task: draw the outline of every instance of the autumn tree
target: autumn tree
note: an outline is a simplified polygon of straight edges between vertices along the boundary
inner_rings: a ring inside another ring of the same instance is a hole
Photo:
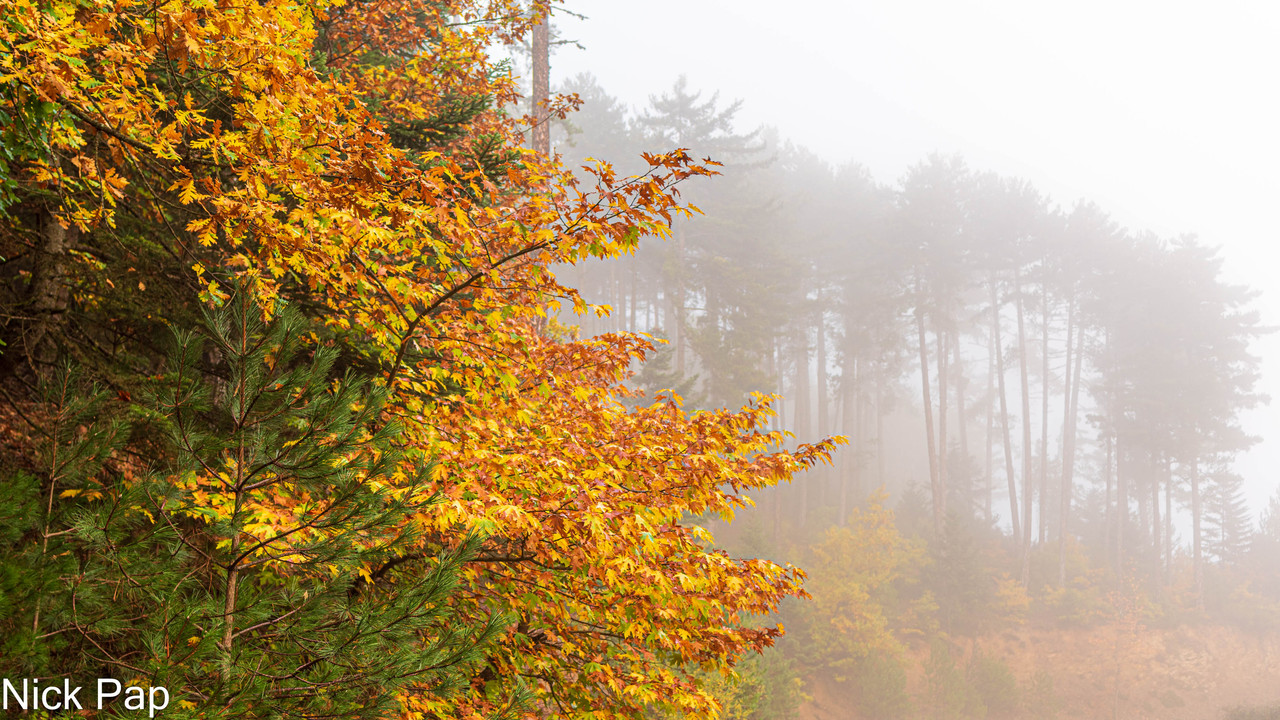
[[[903,580],[918,573],[924,559],[922,543],[902,536],[894,525],[894,513],[883,506],[884,494],[873,497],[866,508],[854,510],[845,526],[829,528],[823,540],[810,548],[809,561],[814,578],[808,587],[814,599],[804,611],[806,663],[831,674],[837,681],[858,688],[858,705],[894,716],[903,709],[892,686],[893,666],[901,661],[906,649],[894,631],[893,610],[899,602],[897,591]],[[868,674],[890,685],[884,688],[862,682]]]
[[[680,148],[645,156],[641,173],[626,177],[599,163],[577,179],[544,156],[520,149],[535,118],[510,117],[516,84],[487,60],[486,47],[522,37],[548,9],[540,2],[532,19],[514,1],[421,3],[411,0],[237,6],[175,2],[158,8],[130,2],[92,8],[16,0],[0,33],[9,170],[3,224],[4,284],[6,363],[33,380],[71,356],[127,403],[143,403],[171,331],[200,327],[203,308],[233,304],[229,288],[241,286],[249,299],[242,316],[273,323],[283,300],[304,318],[306,352],[333,364],[311,379],[363,376],[383,409],[351,425],[400,428],[374,459],[388,466],[322,492],[276,473],[269,436],[245,437],[244,421],[260,409],[235,396],[248,387],[282,411],[296,402],[379,406],[353,389],[293,397],[294,381],[257,386],[267,372],[233,373],[226,363],[248,356],[274,373],[277,355],[235,355],[214,341],[188,381],[223,400],[236,451],[180,443],[154,458],[175,468],[194,455],[204,472],[176,471],[162,481],[192,497],[191,512],[212,519],[222,604],[195,649],[217,659],[219,682],[247,682],[232,698],[242,715],[265,711],[263,689],[237,648],[269,631],[256,625],[310,602],[286,572],[265,572],[317,529],[291,513],[324,511],[324,498],[360,498],[377,488],[407,514],[392,551],[374,558],[346,548],[342,578],[366,577],[375,598],[428,581],[435,557],[465,557],[448,604],[449,627],[480,629],[470,643],[483,653],[451,665],[463,692],[447,700],[433,682],[401,687],[397,702],[412,716],[500,714],[525,687],[532,695],[524,711],[556,716],[635,717],[653,707],[706,718],[717,709],[702,680],[707,672],[729,672],[743,653],[771,645],[782,629],[746,622],[801,591],[799,569],[716,552],[698,517],[731,517],[755,493],[826,457],[828,441],[779,452],[785,436],[767,431],[772,399],[754,396],[741,409],[687,414],[673,395],[625,406],[630,363],[653,349],[644,338],[620,335],[575,341],[545,319],[560,307],[589,308],[549,267],[630,252],[643,237],[667,237],[673,219],[687,214],[674,185],[716,171]],[[38,491],[60,509],[55,472],[39,471],[30,437],[17,443]],[[107,463],[94,478],[111,502],[132,487],[123,468]],[[432,648],[434,614],[405,625],[405,652]],[[6,395],[15,413],[49,412],[40,399],[16,382]],[[292,588],[286,598],[256,595],[248,576]],[[368,631],[357,622],[314,641]],[[278,523],[303,528],[273,545]],[[240,449],[267,468],[253,477]],[[573,103],[552,98],[547,112],[562,113]],[[318,667],[303,660],[294,679]]]

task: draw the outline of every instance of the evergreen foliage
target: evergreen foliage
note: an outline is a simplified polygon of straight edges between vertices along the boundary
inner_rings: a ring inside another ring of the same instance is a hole
[[[854,688],[854,701],[858,711],[867,717],[894,720],[911,717],[914,707],[907,689],[907,677],[901,659],[886,653],[877,653],[863,658],[854,673],[851,683]]]
[[[102,413],[105,393],[77,389],[64,373],[55,384],[65,402],[55,405],[43,493],[71,499],[41,532],[34,477],[22,474],[6,485],[3,506],[9,518],[26,517],[4,535],[11,556],[28,565],[20,596],[7,592],[10,652],[4,654],[7,675],[140,678],[176,695],[168,717],[292,717],[305,716],[384,717],[398,707],[397,694],[414,685],[444,698],[461,688],[506,620],[499,616],[478,627],[460,622],[449,602],[475,541],[431,555],[410,554],[414,516],[436,501],[415,499],[413,484],[387,482],[407,466],[395,443],[397,428],[381,414],[385,395],[357,373],[334,374],[336,348],[315,346],[308,325],[294,309],[278,306],[271,322],[245,294],[238,294],[222,309],[207,314],[201,328],[176,332],[171,360],[152,380],[148,399],[128,409],[138,433],[152,438],[153,457],[107,459],[123,439],[123,424]],[[82,439],[68,440],[67,425]]]
[[[1022,706],[1022,698],[1018,683],[1008,664],[999,658],[990,657],[979,651],[975,651],[969,662],[966,672],[968,683],[973,687],[986,711],[986,717],[996,719],[1018,717]]]

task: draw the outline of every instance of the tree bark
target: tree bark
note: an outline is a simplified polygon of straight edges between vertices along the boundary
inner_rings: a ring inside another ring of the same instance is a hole
[[[1198,469],[1198,459],[1193,458],[1189,467],[1190,474],[1193,535],[1193,583],[1196,596],[1197,608],[1203,612],[1204,606],[1204,582],[1202,529],[1201,522],[1203,510]]]
[[[676,365],[678,376],[682,378],[687,375],[686,356],[686,344],[685,289],[683,280],[685,251],[685,236],[683,224],[677,221],[675,230],[677,261],[675,271],[675,294],[673,301],[676,341]]]
[[[816,322],[816,337],[815,378],[817,415],[816,430],[817,438],[827,438],[831,433],[831,413],[832,409],[829,394],[829,379],[827,375],[827,353],[825,327],[825,313],[821,297],[819,293]],[[821,482],[820,486],[823,498],[821,502],[825,503],[829,501],[828,493],[832,474],[829,467],[824,463],[814,467],[811,471]]]
[[[945,521],[948,499],[949,459],[947,431],[948,409],[948,347],[949,335],[942,327],[935,329],[938,363],[939,408],[938,417],[938,489],[936,494],[937,500],[941,507],[941,513]]]
[[[74,226],[64,227],[51,210],[42,207],[39,217],[39,244],[32,270],[27,303],[30,314],[34,319],[24,338],[25,354],[33,372],[39,373],[56,361],[59,351],[58,339],[64,323],[68,299],[66,276],[66,260],[76,232]]]
[[[1068,302],[1067,357],[1064,372],[1064,416],[1063,459],[1060,504],[1059,539],[1059,587],[1066,587],[1066,540],[1069,529],[1073,491],[1074,458],[1076,443],[1077,418],[1081,367],[1083,363],[1083,329],[1076,330],[1076,348],[1073,356],[1071,341],[1074,325],[1074,302]],[[1110,491],[1108,478],[1108,497]]]
[[[1165,459],[1165,498],[1164,531],[1163,545],[1166,553],[1164,570],[1165,586],[1172,586],[1173,559],[1172,542],[1172,495],[1174,488],[1174,483],[1172,471],[1172,462],[1170,458]]]
[[[532,91],[533,109],[531,113],[535,118],[535,125],[533,131],[533,149],[540,153],[545,157],[550,157],[550,121],[547,105],[550,93],[549,84],[550,18],[545,14],[533,28],[532,39],[532,62],[533,66]]]
[[[1030,554],[1033,531],[1033,496],[1034,482],[1032,476],[1032,462],[1033,450],[1031,442],[1029,382],[1027,358],[1027,348],[1020,277],[1015,272],[1015,302],[1019,356],[1019,365],[1021,389],[1023,460],[1023,534],[1021,546],[1021,580],[1024,587],[1030,584]]]
[[[771,356],[776,373],[778,393],[783,399],[777,403],[777,413],[775,417],[776,428],[784,431],[786,427],[785,414],[785,375],[779,340],[775,336],[773,350]],[[773,493],[774,501],[772,522],[774,543],[778,543],[780,539],[783,509],[783,492],[782,483],[774,485]]]
[[[1020,543],[1022,535],[1017,493],[1007,401],[1004,359],[1000,328],[998,293],[994,278],[992,278],[990,288],[992,312],[992,328],[996,357],[996,371],[1002,428],[1002,433],[1011,516],[1011,526],[1015,543]]]
[[[1113,465],[1114,461],[1113,442],[1113,434],[1109,428],[1104,428],[1105,442],[1105,455],[1104,464],[1105,486],[1104,517],[1104,527],[1106,532],[1108,552],[1114,568],[1118,571],[1118,564],[1115,564],[1115,551],[1118,546],[1114,540],[1113,480]]]
[[[1049,450],[1048,441],[1050,372],[1049,349],[1050,321],[1050,307],[1047,284],[1042,282],[1042,389],[1041,446],[1039,476],[1039,541],[1042,546],[1047,542],[1047,511]]]
[[[937,450],[935,442],[931,388],[930,390],[928,351],[925,324],[923,302],[919,278],[916,282],[917,297],[915,311],[921,377],[922,399],[925,425],[933,511],[934,529],[937,537],[941,537],[943,526],[943,506],[939,496],[939,474]]]
[[[1127,446],[1121,444],[1118,431],[1114,437],[1116,472],[1116,521],[1117,525],[1116,544],[1117,577],[1120,578],[1124,570],[1125,546],[1125,533],[1128,517],[1128,490],[1124,462],[1124,452]]]
[[[637,307],[639,299],[638,284],[638,264],[635,258],[631,257],[628,261],[630,268],[630,302],[628,306],[629,315],[628,318],[628,330],[631,332],[637,332]]]
[[[828,393],[827,358],[824,311],[821,305],[821,297],[819,297],[819,305],[817,314],[816,335],[816,379],[817,401],[817,438],[826,438],[830,433],[830,406]]]
[[[845,527],[850,510],[849,503],[851,488],[859,466],[862,444],[860,414],[857,409],[858,377],[858,358],[854,356],[846,361],[842,396],[843,408],[841,414],[842,432],[850,438],[850,444],[841,451],[842,465],[840,476],[839,499],[839,525]]]
[[[957,424],[957,430],[959,445],[959,455],[965,474],[965,486],[963,490],[965,502],[965,514],[972,514],[976,508],[973,495],[975,480],[970,471],[966,401],[966,395],[967,379],[965,374],[958,333],[951,341],[954,365]]]
[[[884,406],[885,401],[884,386],[885,381],[883,361],[876,364],[876,451],[877,485],[883,487],[885,483],[884,422],[885,413]]]
[[[985,484],[985,518],[988,524],[992,522],[993,510],[993,480],[995,395],[994,389],[995,381],[995,332],[991,333],[988,345],[988,366],[986,396],[986,418],[984,474]]]
[[[1152,457],[1150,463],[1152,540],[1155,553],[1156,565],[1153,580],[1155,586],[1156,598],[1160,596],[1162,587],[1161,570],[1163,565],[1164,551],[1162,539],[1163,533],[1163,526],[1161,521],[1160,498],[1160,484],[1162,459]]]
[[[809,372],[808,337],[803,328],[796,347],[795,417],[794,422],[794,430],[797,442],[812,442],[812,408],[811,399],[812,395]],[[809,487],[813,479],[809,472],[805,472],[798,478],[799,486],[798,530],[803,533],[806,525],[809,506]]]
[[[1143,467],[1137,469],[1133,476],[1133,492],[1138,505],[1138,526],[1142,536],[1138,539],[1150,541],[1151,528],[1150,503],[1150,497],[1149,488],[1143,484],[1144,479],[1149,485],[1151,481],[1150,475],[1152,469],[1149,457]],[[1142,461],[1137,458],[1131,458],[1131,465],[1137,464]]]

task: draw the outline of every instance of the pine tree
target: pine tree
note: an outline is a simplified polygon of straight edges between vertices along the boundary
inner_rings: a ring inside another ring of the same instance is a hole
[[[458,622],[449,605],[463,562],[475,549],[475,541],[428,556],[403,550],[423,546],[411,519],[436,501],[417,487],[432,469],[428,459],[404,457],[396,448],[396,426],[382,416],[383,392],[355,373],[334,374],[335,346],[315,346],[307,325],[293,308],[277,307],[270,322],[246,296],[239,296],[224,309],[208,314],[198,331],[177,331],[172,359],[154,380],[145,403],[131,407],[138,433],[153,436],[154,458],[109,458],[121,435],[121,423],[88,419],[84,410],[102,405],[103,393],[88,392],[66,409],[66,419],[79,422],[83,439],[62,454],[40,491],[52,507],[44,532],[8,532],[9,556],[46,561],[53,568],[28,586],[25,600],[5,614],[9,625],[33,630],[27,637],[59,639],[43,648],[28,639],[21,655],[6,654],[6,671],[22,670],[46,677],[83,674],[85,667],[117,679],[165,687],[176,697],[166,715],[240,718],[305,716],[384,717],[399,708],[397,694],[419,692],[442,701],[483,664],[483,650],[507,621],[499,616],[476,628]],[[7,483],[0,511],[11,517],[32,505],[32,482]],[[56,574],[64,584],[44,582]]]
[[[1223,469],[1210,475],[1210,483],[1207,489],[1205,520],[1206,529],[1205,546],[1206,553],[1223,564],[1234,564],[1241,560],[1249,547],[1252,529],[1247,501],[1243,494],[1243,477],[1233,472]]]

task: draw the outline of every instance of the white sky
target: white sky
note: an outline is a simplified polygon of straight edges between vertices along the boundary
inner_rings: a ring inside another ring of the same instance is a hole
[[[552,84],[582,71],[594,72],[606,91],[637,108],[687,74],[691,89],[720,92],[722,100],[744,99],[739,117],[744,130],[765,123],[837,165],[852,160],[864,164],[882,182],[891,182],[931,151],[960,152],[972,168],[1022,176],[1067,208],[1080,198],[1094,200],[1130,229],[1149,229],[1166,236],[1192,232],[1209,244],[1222,245],[1229,279],[1264,291],[1257,303],[1266,324],[1280,325],[1280,289],[1272,282],[1280,261],[1280,2],[1084,0],[1051,3],[1040,0],[881,0],[877,2],[759,2],[755,0],[648,0],[640,4],[605,0],[565,0],[565,9],[588,16],[584,21],[562,14],[556,21],[562,38],[580,42],[586,50],[561,45],[552,58]],[[1263,387],[1277,402],[1246,417],[1246,428],[1264,439],[1238,466],[1249,484],[1251,504],[1259,509],[1280,479],[1280,337],[1272,336],[1256,345],[1263,358]]]

